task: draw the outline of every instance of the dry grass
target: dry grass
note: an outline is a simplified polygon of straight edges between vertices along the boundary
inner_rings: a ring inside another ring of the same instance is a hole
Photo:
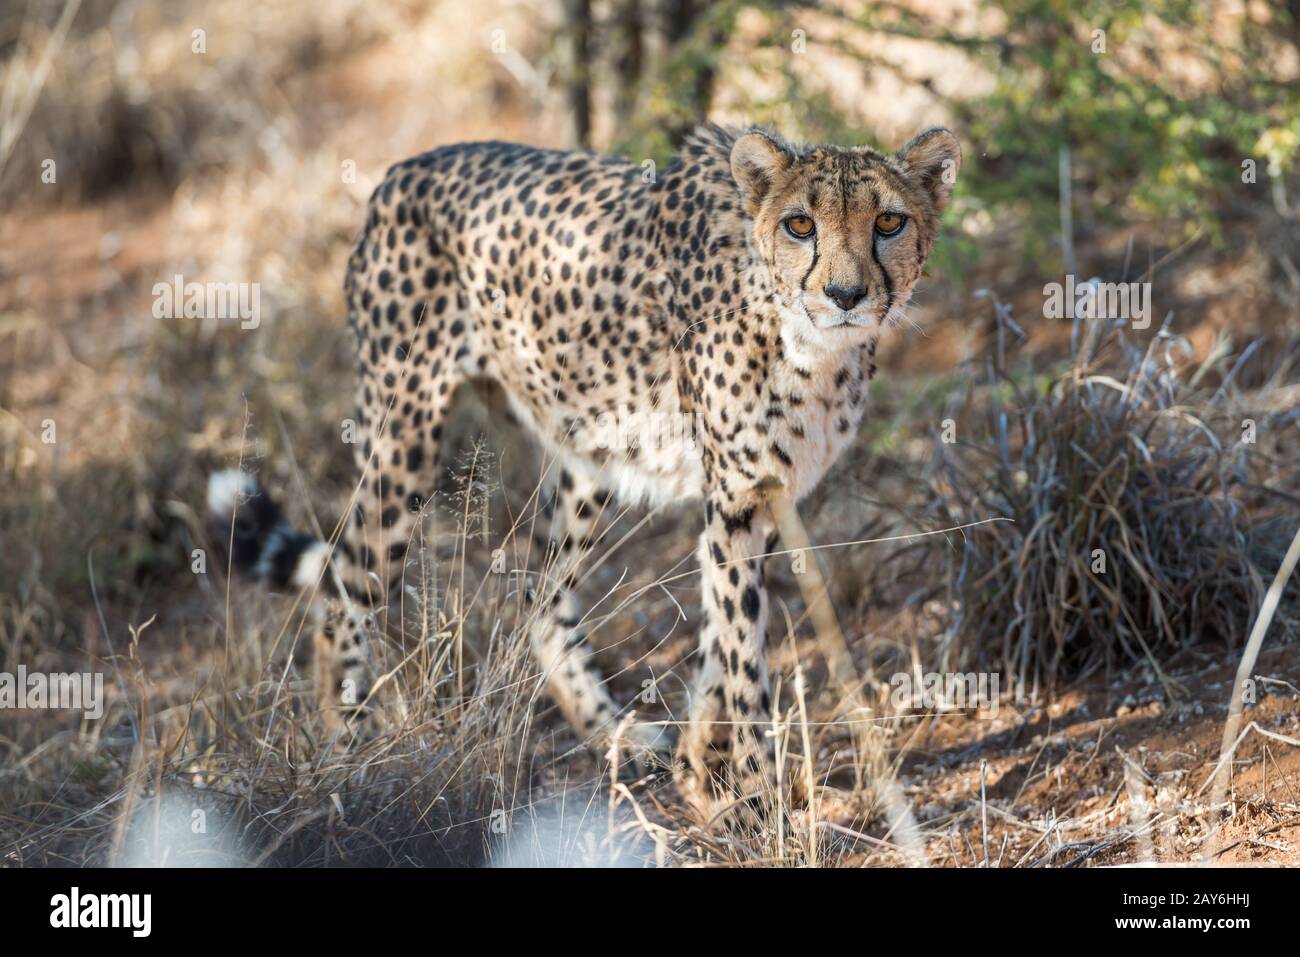
[[[958,522],[994,515],[1015,519],[969,539],[960,551],[947,551],[955,612],[945,648],[957,669],[976,666],[1001,672],[1025,693],[1103,668],[1109,676],[1127,664],[1144,662],[1156,671],[1176,652],[1203,641],[1239,644],[1299,521],[1295,464],[1288,456],[1295,409],[1279,399],[1296,374],[1300,353],[1279,355],[1267,380],[1247,392],[1234,383],[1242,356],[1215,355],[1196,368],[1181,360],[1180,342],[1167,325],[1144,345],[1133,341],[1119,322],[1078,322],[1074,330],[1072,355],[1064,371],[1043,377],[1021,367],[1012,375],[995,355],[983,394],[968,394],[956,443],[940,446],[935,468],[936,513]],[[1284,637],[1296,634],[1295,602],[1278,622]],[[1243,439],[1245,419],[1255,424],[1249,441]]]
[[[50,734],[49,724],[20,730],[10,744],[12,765],[0,779],[0,846],[12,865],[114,865],[153,862],[181,865],[470,864],[828,864],[847,854],[857,841],[836,837],[843,824],[819,820],[808,794],[841,805],[836,816],[864,829],[872,822],[869,770],[854,753],[855,728],[837,717],[838,703],[819,709],[809,699],[802,665],[795,668],[792,688],[781,688],[773,731],[785,782],[767,795],[779,826],[746,836],[692,821],[665,776],[638,777],[618,754],[592,755],[553,714],[524,643],[531,622],[519,607],[519,575],[492,573],[493,550],[505,549],[511,568],[527,568],[540,494],[530,495],[512,520],[509,502],[493,502],[490,457],[480,448],[426,513],[419,553],[381,643],[377,711],[361,728],[340,728],[331,715],[318,711],[302,659],[301,596],[274,599],[244,592],[213,568],[213,585],[183,613],[185,645],[160,650],[155,618],[127,626],[125,643],[107,614],[92,665],[111,671],[106,718]],[[607,656],[620,696],[647,718],[671,722],[686,704],[669,682],[688,673],[690,652],[672,654],[667,665],[651,669],[667,690],[649,709],[630,693],[664,640],[638,655],[637,626],[647,592],[672,588],[679,563],[657,575],[596,574],[614,550],[598,550],[588,576],[609,584],[589,616],[596,635],[623,634]],[[47,648],[38,660],[67,667],[67,658]],[[206,830],[195,836],[190,825],[199,814]],[[890,848],[887,838],[857,837]]]

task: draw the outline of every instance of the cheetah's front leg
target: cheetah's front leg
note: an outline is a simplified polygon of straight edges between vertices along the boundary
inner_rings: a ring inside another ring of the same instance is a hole
[[[701,638],[701,660],[692,691],[689,725],[680,745],[686,774],[680,779],[689,796],[700,805],[707,804],[709,749],[725,737],[730,743],[731,783],[736,796],[754,804],[773,785],[774,777],[770,742],[767,736],[771,706],[766,652],[767,600],[765,585],[763,549],[770,518],[756,501],[716,494],[708,501],[706,526],[701,538],[700,554],[705,622]]]

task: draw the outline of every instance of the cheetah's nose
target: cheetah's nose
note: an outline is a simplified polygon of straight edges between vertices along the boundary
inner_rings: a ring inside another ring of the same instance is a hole
[[[844,311],[849,311],[861,301],[866,295],[866,288],[861,285],[849,287],[834,285],[826,285],[823,292]]]

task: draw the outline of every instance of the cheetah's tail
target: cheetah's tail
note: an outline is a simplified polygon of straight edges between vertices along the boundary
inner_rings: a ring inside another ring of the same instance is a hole
[[[231,561],[235,568],[274,589],[290,587],[310,587],[316,584],[330,552],[328,545],[311,535],[293,529],[277,504],[262,490],[253,475],[237,470],[224,470],[211,475],[208,482],[207,505],[215,539],[231,546]]]

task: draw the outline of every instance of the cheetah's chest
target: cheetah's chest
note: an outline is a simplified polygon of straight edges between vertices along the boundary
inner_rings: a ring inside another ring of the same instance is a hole
[[[861,406],[850,406],[846,403],[817,399],[814,403],[789,413],[786,432],[789,451],[793,464],[791,470],[795,500],[801,499],[816,487],[853,438],[863,410]]]

